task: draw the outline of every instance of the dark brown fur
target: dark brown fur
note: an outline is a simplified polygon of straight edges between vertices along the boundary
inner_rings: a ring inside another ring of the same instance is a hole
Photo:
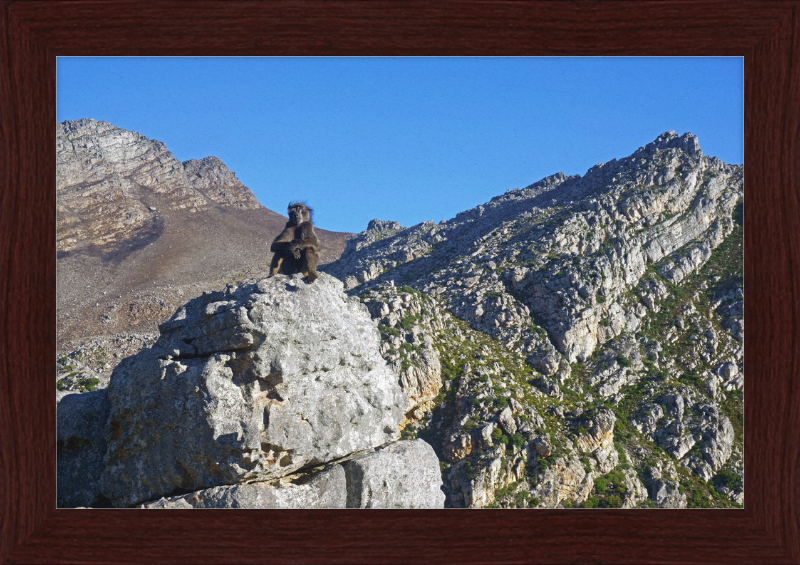
[[[281,234],[272,243],[271,250],[274,254],[271,263],[269,277],[273,276],[277,273],[289,275],[302,272],[310,283],[318,278],[316,268],[319,256],[319,243],[315,234],[311,217],[311,209],[301,203],[290,203],[288,209],[289,220]]]

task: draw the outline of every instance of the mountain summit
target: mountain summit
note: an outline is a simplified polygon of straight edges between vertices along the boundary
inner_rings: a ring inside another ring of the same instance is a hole
[[[154,235],[159,229],[159,210],[185,210],[196,213],[215,205],[243,210],[262,208],[254,196],[217,157],[179,162],[162,142],[114,126],[106,122],[83,119],[57,124],[57,247],[59,251],[68,251],[89,243],[99,247],[117,245],[135,238],[148,239],[145,234]]]
[[[599,344],[637,325],[639,310],[626,308],[628,296],[648,271],[648,266],[657,265],[667,281],[675,284],[702,265],[733,228],[733,209],[743,196],[742,169],[702,155],[696,136],[687,133],[680,137],[670,130],[629,157],[594,166],[583,177],[555,174],[523,189],[512,190],[439,225],[428,222],[403,230],[397,223],[372,222],[369,229],[350,241],[339,260],[325,269],[343,280],[350,289],[388,280],[411,285],[442,298],[453,313],[519,350],[532,353],[541,341],[550,341],[568,362],[585,361]],[[537,332],[525,329],[534,321],[548,332],[548,340],[539,339]]]

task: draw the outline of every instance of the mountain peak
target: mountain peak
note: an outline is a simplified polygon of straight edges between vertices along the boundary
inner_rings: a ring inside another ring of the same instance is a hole
[[[67,251],[86,244],[102,247],[128,240],[144,231],[158,231],[159,213],[169,210],[201,211],[213,206],[231,207],[239,209],[258,209],[262,207],[252,193],[218,157],[212,157],[180,163],[161,141],[152,140],[138,133],[117,127],[107,122],[85,118],[56,124],[58,210],[57,215],[58,250]]]
[[[188,181],[196,189],[202,192],[205,196],[218,204],[232,206],[240,208],[256,208],[260,206],[252,192],[239,181],[235,173],[228,168],[221,159],[215,156],[209,156],[199,160],[195,159],[186,161],[182,163]]]
[[[672,148],[680,149],[689,155],[696,158],[700,158],[702,154],[697,136],[688,131],[679,137],[674,130],[670,130],[658,136],[653,142],[648,144],[644,147],[640,147],[633,155],[638,155],[642,153],[647,153],[651,154],[657,151]]]

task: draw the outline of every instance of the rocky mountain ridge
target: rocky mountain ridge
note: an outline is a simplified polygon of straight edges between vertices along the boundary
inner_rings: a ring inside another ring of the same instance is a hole
[[[636,323],[614,306],[618,298],[640,281],[648,266],[670,257],[660,270],[668,281],[675,283],[707,261],[710,253],[732,229],[731,215],[742,194],[742,169],[703,156],[695,136],[666,133],[627,158],[595,166],[582,177],[556,174],[524,189],[516,189],[438,225],[427,222],[389,237],[384,224],[373,223],[366,233],[350,241],[341,258],[327,268],[351,289],[370,281],[416,282],[425,291],[442,297],[453,311],[508,343],[526,342],[522,347],[534,352],[538,339],[520,326],[530,321],[531,312],[569,362],[584,361],[599,343]],[[376,237],[368,232],[380,232],[379,239],[364,248],[364,240]],[[605,316],[610,325],[600,325]]]
[[[159,207],[196,213],[214,204],[239,209],[261,209],[255,197],[217,157],[207,157],[200,160],[178,161],[163,143],[101,121],[83,119],[56,124],[57,194],[57,250],[63,253],[87,244],[100,247],[114,245],[133,238],[145,239],[159,230]]]
[[[439,225],[429,221],[407,229],[391,221],[372,221],[366,231],[350,240],[340,259],[325,268],[368,303],[379,300],[373,311],[391,310],[391,289],[400,286],[429,296],[445,311],[468,324],[457,331],[440,331],[423,323],[414,332],[435,335],[432,345],[439,353],[446,389],[432,404],[432,415],[410,427],[430,441],[449,470],[442,472],[450,506],[522,506],[605,505],[616,506],[722,506],[743,501],[742,428],[743,351],[741,221],[743,192],[742,169],[703,155],[695,136],[668,132],[626,158],[595,166],[583,176],[554,175],[523,189],[513,190]],[[380,326],[395,329],[402,318],[375,317]]]

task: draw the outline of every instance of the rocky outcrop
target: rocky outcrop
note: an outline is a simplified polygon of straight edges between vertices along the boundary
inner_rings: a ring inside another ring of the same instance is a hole
[[[542,475],[537,486],[533,489],[533,493],[540,501],[540,507],[547,508],[556,508],[566,502],[573,506],[577,506],[586,501],[592,491],[594,475],[592,471],[587,472],[577,457],[558,458]]]
[[[581,434],[577,436],[575,442],[578,449],[585,453],[591,453],[597,461],[599,470],[605,474],[618,464],[618,456],[614,444],[614,425],[617,417],[611,411],[605,410],[598,412],[593,419],[587,421],[586,426],[589,430],[587,434]]]
[[[483,457],[474,461],[462,460],[455,465],[449,473],[448,479],[452,490],[458,494],[456,500],[463,501],[464,506],[472,508],[482,508],[492,505],[497,490],[520,478],[527,459],[526,453],[518,452],[514,458],[512,465],[508,467],[508,459],[502,446],[494,446],[489,450],[483,451]]]
[[[292,278],[277,277],[239,286],[231,285],[223,292],[209,293],[189,302],[161,326],[161,336],[154,347],[124,361],[115,369],[108,391],[111,408],[106,464],[101,489],[116,505],[129,505],[183,489],[193,490],[246,481],[268,480],[395,440],[407,400],[378,352],[378,333],[360,303],[342,300],[341,283],[327,276],[309,285],[298,274]]]
[[[243,508],[258,509],[369,508],[443,508],[445,496],[441,489],[442,481],[438,466],[438,460],[431,446],[422,440],[395,442],[377,450],[331,466],[324,470],[303,475],[290,482],[255,483],[216,487],[202,490],[186,495],[163,498],[157,501],[143,504],[143,508]]]
[[[396,443],[408,400],[379,351],[380,336],[364,306],[342,294],[342,283],[324,273],[314,284],[305,283],[301,275],[283,276],[228,285],[224,291],[210,292],[188,302],[160,326],[161,334],[155,344],[116,366],[108,390],[64,397],[59,406],[59,492],[62,506],[88,505],[103,499],[115,506],[142,505],[149,508],[243,508],[442,507],[444,497],[437,458],[430,446],[421,440]]]
[[[723,319],[722,326],[735,337],[738,342],[742,343],[744,335],[743,304],[743,290],[740,286],[739,288],[731,288],[721,292],[717,293],[713,300],[712,306],[719,314]]]
[[[329,469],[315,474],[306,482],[298,483],[250,483],[221,486],[197,491],[185,495],[161,498],[157,501],[141,504],[142,508],[160,509],[203,508],[289,509],[347,508],[347,487],[344,469],[339,465],[335,465]]]
[[[635,470],[631,469],[627,469],[623,471],[625,479],[625,499],[622,504],[621,508],[635,508],[644,501],[648,499],[649,494],[644,485],[637,475]]]
[[[331,466],[322,471],[314,472],[277,482],[241,484],[211,488],[180,496],[166,497],[154,502],[143,504],[143,508],[243,508],[258,509],[369,508],[443,508],[445,496],[441,489],[442,481],[438,466],[438,460],[431,446],[422,440],[395,442],[377,450]]]
[[[700,445],[699,454],[694,454],[680,463],[696,472],[704,481],[709,481],[725,464],[732,455],[734,440],[734,430],[731,422],[725,415],[720,413],[719,408],[713,405],[702,405],[697,410],[698,417],[694,424],[696,442]]]
[[[242,209],[253,208],[259,208],[260,206],[252,192],[240,182],[235,173],[230,170],[218,157],[210,156],[199,160],[189,160],[182,163],[186,179],[190,186],[205,196],[208,200],[220,205]]]
[[[381,354],[398,377],[402,388],[408,397],[404,426],[419,421],[430,411],[442,385],[440,356],[434,345],[434,334],[444,329],[444,314],[436,302],[409,287],[398,288],[393,285],[384,285],[360,296],[361,300],[367,307],[382,336]]]
[[[668,465],[663,471],[660,463],[656,466],[649,467],[644,470],[644,483],[647,487],[650,498],[657,507],[666,508],[686,508],[687,504],[687,500],[686,496],[675,477],[674,466]]]

